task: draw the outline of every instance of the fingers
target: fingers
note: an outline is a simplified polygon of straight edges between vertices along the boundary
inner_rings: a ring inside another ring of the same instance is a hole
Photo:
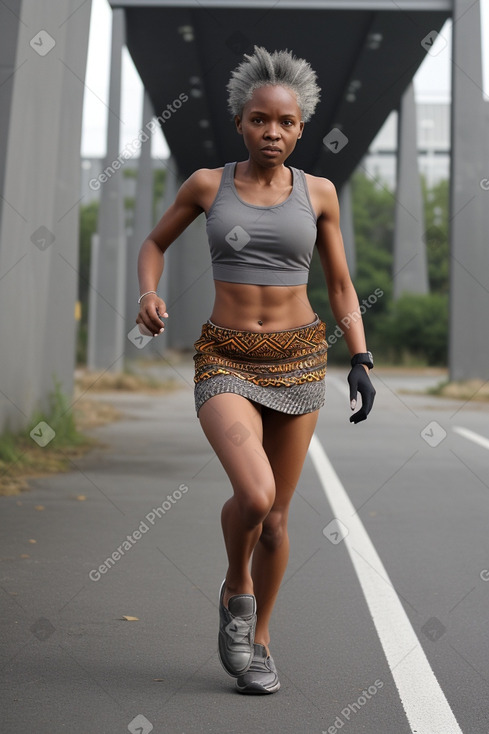
[[[375,391],[372,385],[371,389],[363,390],[360,387],[360,393],[362,397],[362,405],[359,411],[350,417],[350,422],[356,424],[366,419],[371,410],[372,409],[375,395]]]
[[[350,406],[353,411],[357,403],[357,393],[360,392],[362,403],[361,407],[355,414],[350,417],[350,422],[356,424],[365,420],[372,409],[376,392],[365,369],[360,365],[356,365],[350,372],[347,379],[350,386]]]
[[[366,390],[364,396],[362,393],[362,403],[365,410],[365,418],[369,414],[373,406],[375,396],[376,392],[372,385],[370,389]]]
[[[357,374],[353,369],[349,374],[347,378],[350,388],[350,404],[351,410],[355,409],[357,401],[358,385],[358,379]]]
[[[363,406],[362,407],[362,408],[354,414],[349,419],[351,423],[356,424],[364,420],[366,420],[367,416],[367,414]]]
[[[145,333],[148,335],[156,336],[163,333],[165,326],[164,319],[168,317],[165,302],[160,298],[156,296],[147,296],[141,304],[139,313],[135,321],[139,325],[141,333]]]
[[[358,384],[356,380],[354,382],[353,379],[350,383],[350,406],[353,411],[355,407],[357,399]]]
[[[140,334],[144,335],[145,336],[154,336],[152,332],[142,323],[141,322],[137,322]]]

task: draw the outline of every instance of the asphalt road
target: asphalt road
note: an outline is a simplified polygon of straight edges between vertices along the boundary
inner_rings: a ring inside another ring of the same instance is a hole
[[[269,732],[275,734],[410,734],[485,734],[489,732],[489,461],[488,407],[398,392],[426,386],[431,379],[373,371],[377,395],[374,411],[366,423],[351,426],[344,373],[331,371],[314,444],[293,501],[290,520],[291,556],[274,615],[271,647],[283,687],[269,697],[244,697],[234,692],[234,682],[221,668],[216,654],[218,589],[227,565],[219,520],[220,507],[229,494],[229,482],[202,433],[194,413],[189,368],[182,367],[183,389],[164,397],[123,395],[109,399],[125,411],[125,419],[93,431],[105,444],[77,462],[71,473],[31,481],[31,492],[1,500],[1,731],[11,734],[120,734],[124,732],[185,734]]]

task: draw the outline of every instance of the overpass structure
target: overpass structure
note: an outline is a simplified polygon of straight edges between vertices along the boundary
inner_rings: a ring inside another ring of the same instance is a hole
[[[486,322],[489,289],[488,206],[489,171],[488,106],[483,100],[479,0],[149,0],[111,0],[113,22],[106,172],[99,182],[101,197],[98,234],[92,252],[89,346],[89,364],[98,369],[120,370],[125,356],[135,356],[143,345],[134,328],[138,290],[135,265],[139,246],[152,227],[150,141],[156,125],[161,125],[172,154],[167,166],[167,205],[183,179],[199,167],[216,167],[246,154],[226,107],[226,85],[231,71],[255,44],[271,49],[288,48],[312,62],[322,88],[321,101],[289,163],[332,180],[340,191],[345,234],[351,231],[348,180],[392,109],[399,109],[399,146],[395,244],[394,293],[427,291],[427,278],[422,203],[416,160],[415,109],[411,80],[448,17],[452,17],[451,304],[450,372],[452,378],[489,377],[489,347]],[[0,304],[2,308],[2,346],[0,353],[0,427],[23,425],[34,408],[44,402],[55,373],[65,391],[70,392],[73,373],[75,324],[73,313],[77,292],[78,183],[81,113],[91,3],[74,0],[11,0],[0,5],[0,178]],[[170,248],[161,288],[173,317],[164,336],[143,348],[161,351],[167,346],[190,347],[212,304],[212,278],[203,215]],[[120,143],[121,51],[126,44],[145,87],[140,133],[135,143],[141,150],[133,236],[126,238],[121,183],[124,158]],[[350,236],[346,236],[347,252],[353,267],[354,253]]]

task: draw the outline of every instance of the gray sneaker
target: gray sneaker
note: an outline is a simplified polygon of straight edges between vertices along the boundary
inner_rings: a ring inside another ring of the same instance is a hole
[[[236,677],[243,675],[251,665],[254,650],[253,646],[256,621],[256,601],[254,596],[249,594],[241,594],[230,597],[227,609],[223,603],[223,597],[225,585],[225,581],[223,581],[220,592],[219,603],[219,614],[220,620],[218,642],[218,651],[221,664],[229,675]]]
[[[257,643],[254,643],[254,653],[251,665],[247,672],[237,678],[236,685],[237,691],[243,694],[270,694],[279,690],[280,684],[274,662],[272,656],[268,655],[265,646]]]

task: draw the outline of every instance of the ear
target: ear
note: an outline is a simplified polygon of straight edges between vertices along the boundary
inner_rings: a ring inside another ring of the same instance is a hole
[[[301,120],[299,124],[300,126],[300,131],[297,139],[300,139],[302,136],[304,128],[304,122],[302,121]]]
[[[237,132],[242,135],[242,121],[240,117],[241,116],[235,115],[234,120],[236,127]]]

